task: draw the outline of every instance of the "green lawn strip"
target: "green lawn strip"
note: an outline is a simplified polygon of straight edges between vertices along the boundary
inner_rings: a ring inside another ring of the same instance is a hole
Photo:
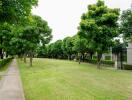
[[[84,63],[80,65],[78,63],[74,62],[59,60],[39,59],[35,59],[34,62],[34,66],[29,68],[28,64],[23,64],[23,63],[19,61],[18,63],[20,67],[20,70],[25,92],[26,100],[54,100],[105,100],[131,100],[132,98],[131,93],[132,95],[132,73],[128,71],[120,71],[112,69],[100,69],[102,70],[97,69],[95,65]]]
[[[6,71],[9,65],[9,63],[5,65],[6,66],[0,67],[0,72],[2,72]]]
[[[0,81],[2,77],[1,74],[2,74],[6,72],[11,62],[8,63],[4,66],[0,67],[0,79]]]

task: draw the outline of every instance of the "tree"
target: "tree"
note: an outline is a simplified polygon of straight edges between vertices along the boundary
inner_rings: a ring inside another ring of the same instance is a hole
[[[36,48],[40,45],[44,46],[45,44],[49,43],[52,37],[51,32],[52,31],[49,27],[47,22],[46,21],[41,19],[41,17],[36,16],[32,16],[32,19],[31,19],[29,24],[26,26],[22,28],[22,32],[20,32],[17,38],[18,38],[18,41],[21,41],[20,45],[24,48],[23,49],[22,52],[24,49],[23,55],[28,55],[30,58],[30,66],[32,66],[32,60],[35,53],[37,49]],[[21,43],[22,43],[24,44],[22,46]]]
[[[6,52],[7,54],[7,50],[10,48],[8,48],[9,44],[10,39],[11,41],[12,35],[12,29],[11,25],[5,22],[6,23],[1,24],[0,27],[0,55],[2,60],[3,58],[3,53]]]
[[[43,57],[48,57],[47,50],[47,46],[41,46],[41,45],[37,47],[37,57],[40,57],[45,58]]]
[[[17,23],[22,22],[21,20],[27,19],[25,18],[31,14],[31,12],[32,6],[36,6],[38,2],[38,0],[1,0],[0,3],[0,22],[4,22]]]
[[[46,45],[48,57],[50,58],[54,58],[54,51],[53,47],[54,49],[54,44],[53,43],[49,44],[47,47]]]
[[[62,47],[62,40],[59,40],[55,42],[53,47],[55,58],[61,58],[63,54],[63,51],[61,47]]]
[[[1,30],[0,35],[0,39],[1,43],[0,52],[1,58],[3,58],[3,51],[7,53],[7,51],[13,55],[13,51],[14,50],[10,49],[11,47],[9,49],[9,45],[11,41],[9,43],[9,39],[12,40],[14,39],[11,39],[13,35],[13,34],[12,30],[19,26],[22,26],[23,24],[27,24],[28,21],[27,20],[31,14],[32,5],[33,6],[37,6],[38,0],[1,0],[0,3],[0,32]],[[12,27],[13,27],[13,29],[9,29]],[[12,52],[12,53],[9,51],[11,50]],[[7,46],[2,46],[5,45]],[[5,42],[6,40],[6,44]],[[17,27],[14,27],[15,26]]]
[[[63,52],[68,58],[68,60],[71,60],[71,56],[73,53],[73,49],[72,51],[73,46],[73,42],[71,37],[67,37],[63,40],[62,47]]]
[[[88,50],[87,45],[88,44],[86,39],[82,37],[80,37],[77,35],[76,34],[73,44],[74,44],[73,49],[75,51],[77,51],[79,58],[79,65],[81,61],[81,59],[82,57],[84,62],[84,55],[87,51]]]
[[[132,41],[132,6],[131,9],[130,9],[123,11],[122,15],[121,16],[121,23],[120,28],[121,32],[126,40],[128,41]]]
[[[81,20],[79,28],[78,27],[79,31],[78,33],[81,37],[82,36],[88,40],[89,46],[91,48],[96,52],[97,52],[98,60],[98,68],[100,68],[100,64],[102,55],[102,53],[106,52],[108,49],[112,44],[112,39],[118,35],[118,23],[117,23],[119,15],[119,9],[111,9],[106,6],[105,7],[104,1],[98,0],[99,1],[95,4],[91,5],[88,6],[88,12],[83,14],[81,18]]]

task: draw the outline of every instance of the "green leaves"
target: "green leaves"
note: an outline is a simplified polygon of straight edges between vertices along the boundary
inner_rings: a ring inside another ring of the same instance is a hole
[[[117,36],[118,36],[118,25],[117,23],[119,15],[119,11],[118,9],[114,9],[106,8],[108,7],[104,5],[104,1],[98,0],[97,4],[89,5],[88,8],[88,12],[87,12],[84,14],[82,16],[79,28],[78,27],[79,31],[78,34],[83,37],[86,38],[91,48],[95,50],[95,52],[102,52],[102,53],[106,51],[107,51],[108,47],[110,47],[112,43],[112,39]]]
[[[73,50],[77,52],[78,53],[85,54],[83,53],[87,52],[88,48],[87,49],[88,45],[88,41],[84,38],[82,38],[77,35],[78,36],[73,37],[75,38],[73,41],[73,46],[74,44],[73,49]]]
[[[122,34],[123,34],[125,39],[128,41],[132,41],[132,9],[127,9],[129,10],[123,11],[121,18],[121,21],[120,30]]]
[[[8,22],[13,23],[17,23],[17,24],[21,22],[20,20],[22,20],[26,18],[25,16],[29,16],[31,12],[32,6],[36,6],[38,2],[38,0],[2,0],[0,3],[0,21],[3,22],[7,21]]]

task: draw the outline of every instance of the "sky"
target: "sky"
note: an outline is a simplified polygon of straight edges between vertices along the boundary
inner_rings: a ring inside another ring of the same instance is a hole
[[[97,0],[39,0],[38,6],[32,9],[32,13],[36,15],[38,15],[42,17],[42,19],[46,20],[48,23],[48,24],[52,30],[52,34],[53,36],[52,42],[54,42],[60,39],[63,39],[68,36],[72,36],[76,34],[78,30],[77,29],[81,20],[81,15],[86,12],[87,12],[87,7],[89,4],[93,4],[97,2]],[[105,4],[110,8],[120,8],[121,11],[130,8],[132,1],[132,0],[105,0]]]

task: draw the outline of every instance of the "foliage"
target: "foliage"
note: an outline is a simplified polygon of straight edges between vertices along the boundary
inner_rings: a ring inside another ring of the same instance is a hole
[[[38,46],[37,49],[36,54],[37,52],[37,57],[41,57],[39,58],[43,57],[41,58],[46,57],[47,57],[47,50],[46,46]]]
[[[78,56],[78,54],[81,54],[81,56],[84,56],[85,53],[93,53],[92,50],[89,49],[87,44],[88,44],[86,39],[82,37],[80,37],[77,35],[76,35],[72,37],[67,37],[62,40],[59,40],[44,47],[47,52],[48,53],[44,56],[46,57],[53,58],[57,58],[68,59],[70,60]]]
[[[36,6],[38,2],[38,0],[1,0],[0,3],[0,22],[7,22],[14,23],[18,23],[23,22],[21,21],[27,18],[27,16],[29,16],[31,12],[32,6]]]
[[[11,42],[9,42],[13,36],[12,30],[12,26],[9,24],[5,22],[6,23],[0,24],[0,55],[3,60],[3,52],[9,53],[8,52],[10,49],[9,50],[10,46],[9,47],[10,43]]]
[[[126,40],[128,40],[132,41],[132,8],[124,11],[123,12],[121,16],[121,23],[120,28],[121,32]]]
[[[18,33],[21,32],[19,28],[24,26],[22,25],[27,25],[27,23],[30,18],[29,16],[31,16],[31,10],[33,6],[37,6],[37,4],[38,0],[1,0],[0,3],[0,34],[1,32],[0,37],[0,55],[3,60],[3,53],[7,53],[6,54],[7,57],[9,53],[11,55],[17,54],[23,51],[21,49],[22,46],[19,47],[21,48],[16,48],[20,46],[15,45],[18,44],[20,43],[21,46],[23,44],[22,40],[19,40],[18,35]],[[19,29],[19,32],[18,31]],[[15,53],[16,52],[18,53]]]
[[[0,61],[0,68],[1,68],[11,61],[13,59],[11,58],[6,58],[8,59],[4,59]]]
[[[126,64],[123,65],[125,70],[132,70],[132,65]]]
[[[21,52],[23,51],[23,55],[26,54],[28,54],[31,58],[31,60],[36,51],[38,46],[41,46],[39,45],[43,46],[48,43],[49,43],[52,37],[51,32],[52,31],[45,20],[42,20],[40,17],[36,16],[32,16],[32,20],[30,21],[29,25],[26,25],[28,26],[22,28],[22,32],[20,32],[17,38],[18,39],[16,40],[21,42],[17,45],[19,46],[20,43],[20,47],[21,45],[23,50]]]
[[[94,51],[98,53],[98,63],[99,63],[102,56],[102,53],[106,52],[111,45],[112,47],[112,42],[113,38],[118,36],[118,23],[117,23],[119,15],[119,9],[111,9],[106,6],[105,7],[104,1],[98,0],[99,1],[95,4],[91,5],[88,6],[88,12],[83,14],[81,18],[81,20],[79,28],[78,27],[79,31],[78,34],[83,37],[87,39],[89,44],[90,48],[93,48]]]
[[[72,50],[73,46],[73,42],[72,37],[67,37],[63,40],[62,47],[63,52],[67,57],[68,55],[68,59],[71,59],[71,55],[73,54],[73,48]]]
[[[105,60],[101,60],[101,64],[102,64],[106,66],[107,65],[114,66],[115,62],[113,61]],[[95,59],[91,59],[93,60],[89,59],[86,61],[93,64],[97,64],[97,60]]]
[[[62,40],[57,40],[59,41],[56,41],[53,47],[53,50],[55,55],[59,56],[63,55],[63,52],[61,48],[62,44]]]
[[[95,55],[91,58],[97,60],[97,56],[96,57]]]
[[[105,60],[111,60],[111,56],[105,56]]]
[[[87,49],[87,44],[88,44],[86,39],[78,36],[79,35],[77,35],[74,40],[73,43],[74,44],[73,49],[75,51],[77,51],[77,53],[81,53],[82,54],[86,53]]]

